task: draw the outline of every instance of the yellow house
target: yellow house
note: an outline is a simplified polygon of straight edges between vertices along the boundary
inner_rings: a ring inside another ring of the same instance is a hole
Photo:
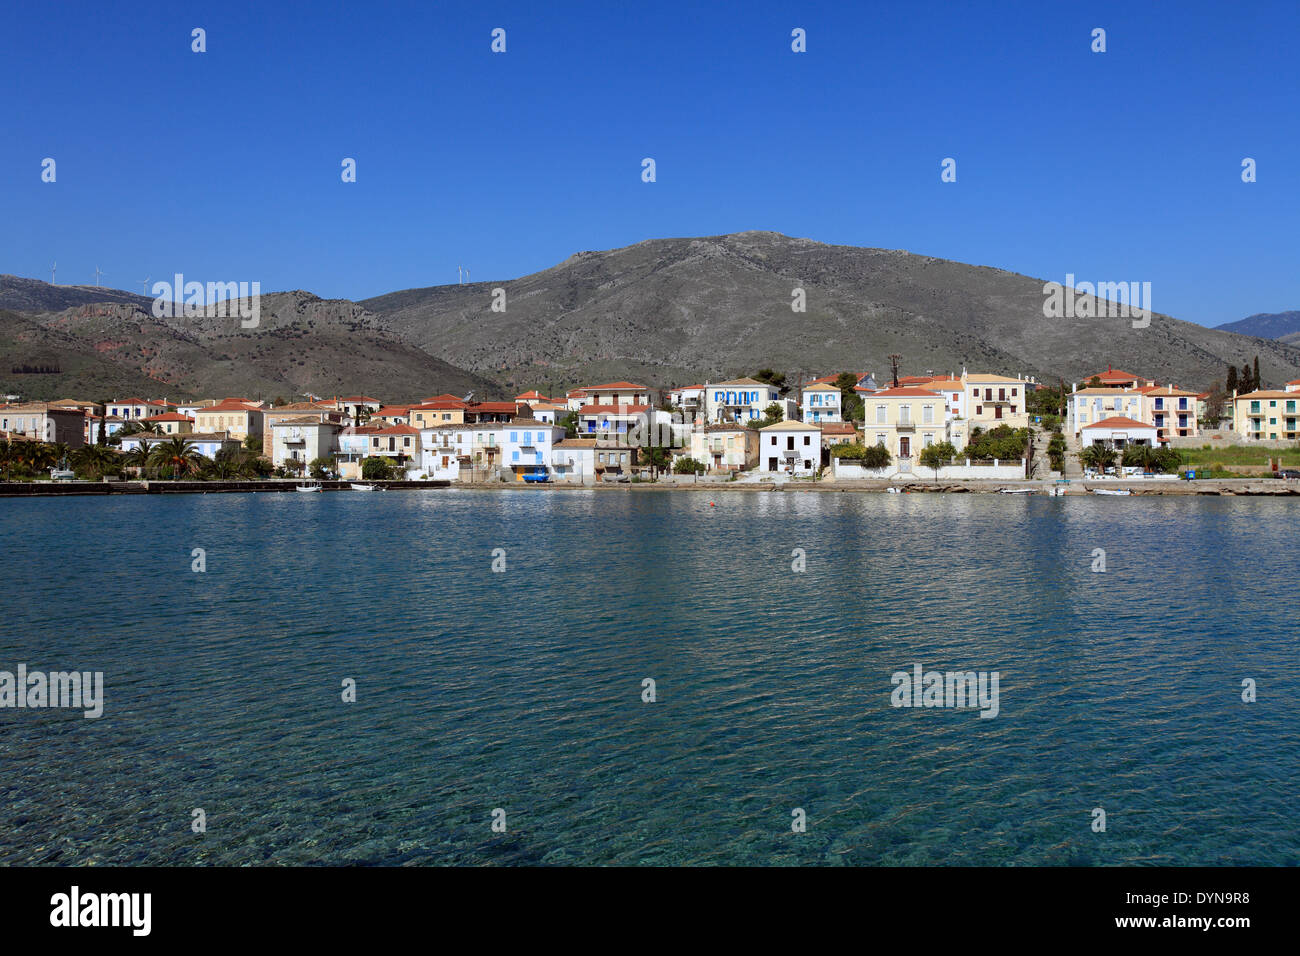
[[[970,427],[979,427],[987,431],[1002,425],[1007,425],[1013,428],[1028,428],[1029,416],[1027,410],[1027,387],[1030,383],[1022,379],[986,373],[970,374],[962,373],[966,400],[966,417]]]
[[[1143,421],[1156,426],[1158,442],[1173,437],[1194,437],[1200,435],[1196,393],[1168,386],[1142,389],[1145,399]]]
[[[1233,430],[1245,440],[1293,440],[1300,437],[1300,393],[1288,391],[1258,390],[1249,393],[1233,396]]]
[[[194,418],[174,412],[154,416],[144,419],[144,423],[158,426],[161,432],[166,435],[190,434],[193,430]]]
[[[201,433],[226,432],[230,437],[242,441],[250,435],[262,436],[263,413],[261,409],[234,400],[226,400],[212,406],[195,411],[193,431]]]
[[[901,465],[916,458],[923,448],[949,439],[947,404],[943,394],[926,388],[901,386],[876,391],[862,396],[865,407],[865,421],[863,427],[864,444],[884,445]]]
[[[454,399],[434,399],[410,408],[407,422],[412,428],[421,429],[449,425],[457,425],[464,424],[464,416],[467,403]]]

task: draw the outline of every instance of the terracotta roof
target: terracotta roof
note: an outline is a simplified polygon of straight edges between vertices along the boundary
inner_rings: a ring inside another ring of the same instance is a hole
[[[649,405],[620,404],[616,405],[600,404],[590,404],[582,407],[579,411],[580,417],[592,414],[639,414],[649,409]]]
[[[565,439],[554,444],[554,448],[576,447],[579,448],[595,448],[598,442],[594,439]]]
[[[143,421],[154,422],[188,422],[192,424],[194,420],[192,417],[173,412],[160,415],[147,417]]]
[[[647,390],[646,386],[627,382],[616,382],[584,387],[584,391],[589,392],[603,390],[639,390],[643,391]]]
[[[513,414],[518,410],[514,402],[473,402],[466,406],[468,411],[472,412],[495,413],[508,413]]]
[[[369,434],[380,435],[419,435],[419,430],[408,425],[398,424],[377,429]]]
[[[242,412],[257,411],[261,413],[262,409],[236,401],[223,400],[220,404],[197,410],[196,414],[201,414],[213,412]]]
[[[980,374],[967,374],[967,382],[993,382],[1021,384],[1025,384],[1024,380],[1018,378],[988,373]]]
[[[1290,392],[1275,390],[1259,390],[1244,394],[1239,394],[1236,396],[1237,400],[1245,399],[1268,398],[1283,398],[1293,400],[1300,399],[1300,395],[1294,392]]]
[[[1128,428],[1155,429],[1155,425],[1150,425],[1126,417],[1118,416],[1104,419],[1095,423],[1083,426],[1084,429],[1103,428],[1107,429]]]
[[[838,388],[831,384],[822,382],[804,386],[803,391],[807,392],[812,391],[822,391],[839,392]]]
[[[747,377],[738,379],[714,383],[710,383],[705,387],[722,386],[751,385],[763,387],[776,387],[766,383],[760,382],[752,378]]]
[[[882,389],[872,393],[876,397],[913,397],[936,398],[942,397],[937,391],[927,388],[908,386],[901,386]]]
[[[336,399],[337,401],[357,403],[355,402],[377,403],[382,404],[380,400],[365,396],[350,396],[348,397]]]
[[[372,415],[378,417],[404,417],[408,415],[410,410],[413,406],[395,405],[384,406],[373,412]]]
[[[412,410],[441,410],[466,409],[470,406],[466,403],[457,399],[431,399],[420,405],[412,406]]]

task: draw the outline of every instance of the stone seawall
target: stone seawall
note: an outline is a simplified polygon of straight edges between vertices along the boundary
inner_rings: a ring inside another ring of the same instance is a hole
[[[210,493],[293,492],[301,482],[295,479],[244,481],[127,481],[93,482],[86,481],[64,482],[41,481],[37,482],[0,482],[0,497],[132,494]],[[450,486],[450,482],[443,480],[395,481],[367,482],[388,490],[443,488]],[[320,481],[322,491],[350,491],[350,481]]]

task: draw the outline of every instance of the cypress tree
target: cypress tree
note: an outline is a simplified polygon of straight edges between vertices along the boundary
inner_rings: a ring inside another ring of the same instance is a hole
[[[1253,374],[1252,382],[1256,391],[1262,387],[1262,380],[1260,374],[1259,359],[1257,354],[1254,359]]]

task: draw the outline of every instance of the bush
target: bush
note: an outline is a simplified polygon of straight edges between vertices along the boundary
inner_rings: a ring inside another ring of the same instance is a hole
[[[706,472],[706,466],[702,463],[692,458],[682,458],[677,460],[673,468],[674,473],[679,474],[702,474]]]
[[[361,471],[362,477],[367,480],[392,480],[393,468],[389,460],[383,457],[368,457],[363,460]]]

